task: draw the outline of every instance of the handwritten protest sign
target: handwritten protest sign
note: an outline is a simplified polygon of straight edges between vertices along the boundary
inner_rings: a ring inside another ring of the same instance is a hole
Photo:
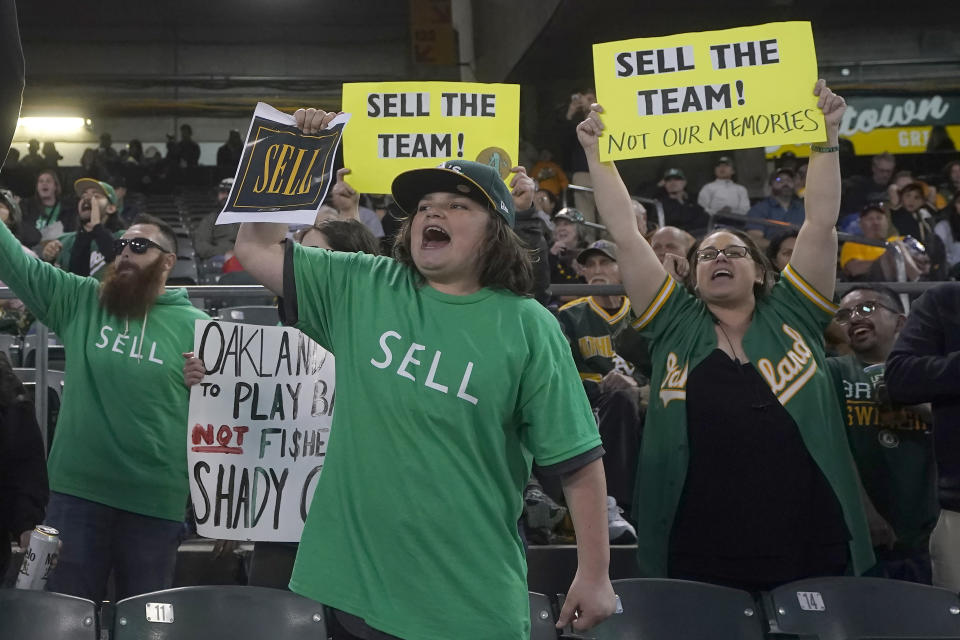
[[[425,82],[399,82],[395,83],[355,83],[343,85],[343,109],[352,113],[354,118],[344,138],[344,164],[351,169],[350,184],[358,191],[372,193],[388,193],[395,175],[410,169],[436,166],[445,160],[456,159],[473,160],[494,166],[505,180],[517,161],[519,146],[519,85],[498,84]]]
[[[206,368],[205,380],[191,389],[187,449],[190,489],[200,535],[220,539],[270,541],[299,541],[323,463],[332,420],[335,388],[333,356],[296,329],[197,320],[194,350]]]
[[[823,141],[826,137],[822,115],[812,91],[817,78],[816,56],[809,22],[782,22],[742,28],[595,44],[593,48],[595,78],[598,100],[604,107],[603,121],[606,127],[600,146],[600,159],[608,160]]]
[[[334,119],[329,128],[317,134],[307,135],[295,126],[295,118],[263,103],[258,103],[250,125],[233,186],[216,224],[226,224],[240,222],[283,222],[303,224],[312,224],[331,184],[334,158],[345,125],[350,119],[350,114],[341,114]]]

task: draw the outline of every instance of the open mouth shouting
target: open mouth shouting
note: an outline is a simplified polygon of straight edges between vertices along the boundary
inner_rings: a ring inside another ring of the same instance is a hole
[[[432,249],[441,249],[447,247],[450,243],[450,236],[449,232],[439,225],[431,224],[423,228],[421,248],[429,250]]]
[[[852,324],[848,330],[848,336],[852,342],[853,341],[861,340],[874,334],[874,328],[872,324],[868,322],[861,322],[863,323]]]
[[[727,268],[723,267],[717,269],[713,272],[711,276],[711,280],[717,280],[722,278],[731,279],[733,278],[733,274],[731,270]]]

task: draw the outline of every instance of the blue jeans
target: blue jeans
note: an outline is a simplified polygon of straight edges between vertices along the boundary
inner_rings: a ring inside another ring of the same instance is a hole
[[[177,552],[183,529],[183,523],[137,514],[61,493],[51,492],[46,514],[45,523],[59,530],[63,546],[58,564],[48,579],[47,590],[101,602],[105,597],[109,574],[114,571],[117,600],[144,593],[170,588],[172,584]]]

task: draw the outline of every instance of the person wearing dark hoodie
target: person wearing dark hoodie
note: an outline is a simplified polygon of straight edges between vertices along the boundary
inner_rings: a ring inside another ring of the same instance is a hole
[[[57,266],[77,275],[94,277],[101,281],[106,271],[105,267],[115,260],[114,240],[122,236],[124,225],[117,212],[117,194],[110,184],[90,178],[80,178],[75,183],[74,188],[79,200],[78,204],[79,228],[74,232],[67,233],[59,238],[60,247],[56,260]]]
[[[115,572],[117,599],[170,587],[188,494],[186,443],[188,393],[181,374],[181,354],[192,349],[195,320],[209,317],[191,305],[184,290],[165,291],[166,280],[177,259],[175,233],[164,221],[142,214],[114,245],[115,261],[106,267],[103,282],[71,274],[25,254],[12,234],[0,224],[0,277],[41,321],[56,333],[65,345],[67,382],[48,464],[51,494],[45,523],[60,530],[63,547],[59,565],[48,580],[48,590],[100,601],[105,595],[108,576]]]
[[[17,377],[5,353],[0,352],[0,538],[0,578],[5,575],[10,557],[10,540],[17,540],[22,549],[26,547],[33,527],[42,522],[49,492],[48,487],[45,454],[41,432],[36,420],[34,406],[27,398],[22,382]]]

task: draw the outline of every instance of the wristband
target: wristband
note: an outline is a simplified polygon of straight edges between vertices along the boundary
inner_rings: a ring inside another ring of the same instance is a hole
[[[838,152],[840,148],[839,146],[823,146],[815,144],[811,144],[810,147],[811,151],[822,153],[827,153]]]

